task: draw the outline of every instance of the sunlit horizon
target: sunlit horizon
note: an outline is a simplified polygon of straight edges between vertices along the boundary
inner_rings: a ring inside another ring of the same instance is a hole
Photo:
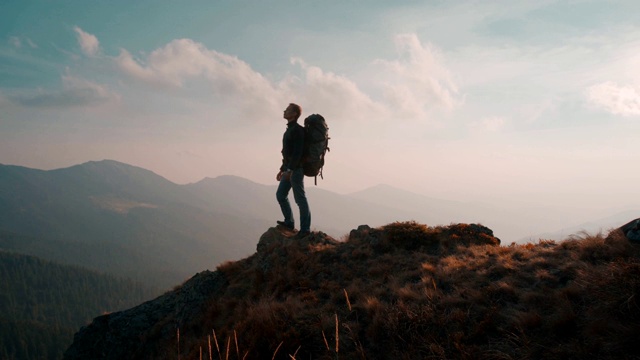
[[[194,1],[184,5],[166,1],[142,3],[114,2],[109,4],[25,1],[4,3],[0,8],[0,163],[49,170],[107,158],[148,169],[180,185],[223,175],[239,176],[261,184],[275,184],[285,123],[281,113],[290,101],[302,105],[303,117],[318,112],[328,120],[331,138],[324,178],[317,187],[344,195],[382,184],[430,197],[461,201],[483,201],[506,207],[530,204],[553,206],[564,212],[581,212],[586,219],[638,208],[640,175],[637,136],[640,132],[640,74],[636,70],[640,55],[640,25],[636,19],[640,4],[631,1],[595,2],[528,1],[502,4],[467,2],[426,3],[348,2],[301,3],[281,1],[272,4]]]

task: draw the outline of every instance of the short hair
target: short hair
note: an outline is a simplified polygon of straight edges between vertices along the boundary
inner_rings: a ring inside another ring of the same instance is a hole
[[[295,109],[297,113],[297,117],[295,118],[299,118],[301,116],[302,110],[300,106],[294,103],[290,103],[289,106],[290,106],[294,109]]]

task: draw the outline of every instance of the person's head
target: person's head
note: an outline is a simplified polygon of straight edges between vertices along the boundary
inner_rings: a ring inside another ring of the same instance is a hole
[[[284,112],[283,117],[289,121],[287,122],[296,121],[300,116],[302,111],[300,106],[296,104],[292,103],[290,103]]]

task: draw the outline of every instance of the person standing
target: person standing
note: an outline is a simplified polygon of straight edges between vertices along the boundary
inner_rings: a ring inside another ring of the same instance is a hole
[[[294,199],[299,208],[300,214],[300,230],[295,237],[301,238],[309,234],[310,230],[311,216],[304,188],[304,175],[302,166],[305,132],[304,128],[297,122],[300,116],[302,111],[300,106],[291,102],[284,111],[283,117],[287,120],[287,128],[283,136],[282,159],[282,164],[276,177],[279,184],[276,194],[276,197],[284,217],[284,221],[277,221],[277,224],[287,229],[292,230],[296,229],[291,207],[288,197],[289,191],[293,188]]]

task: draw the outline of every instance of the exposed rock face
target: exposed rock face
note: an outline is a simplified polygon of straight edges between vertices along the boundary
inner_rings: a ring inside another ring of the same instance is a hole
[[[269,229],[261,236],[257,245],[257,253],[260,254],[264,252],[267,248],[274,246],[282,246],[294,244],[304,245],[325,244],[329,244],[334,245],[339,243],[328,235],[322,232],[313,232],[303,238],[297,239],[295,237],[295,232],[284,230],[280,228],[273,227]]]
[[[204,304],[214,298],[219,290],[227,284],[224,277],[217,272],[204,271],[195,275],[180,287],[157,298],[130,309],[105,315],[95,318],[91,324],[82,328],[75,335],[73,343],[64,355],[64,359],[70,360],[75,359],[152,359],[158,357],[151,345],[159,340],[175,338],[177,329],[199,316]]]
[[[628,239],[631,241],[636,242],[640,242],[640,218],[633,220],[626,224],[621,227],[620,228]]]

